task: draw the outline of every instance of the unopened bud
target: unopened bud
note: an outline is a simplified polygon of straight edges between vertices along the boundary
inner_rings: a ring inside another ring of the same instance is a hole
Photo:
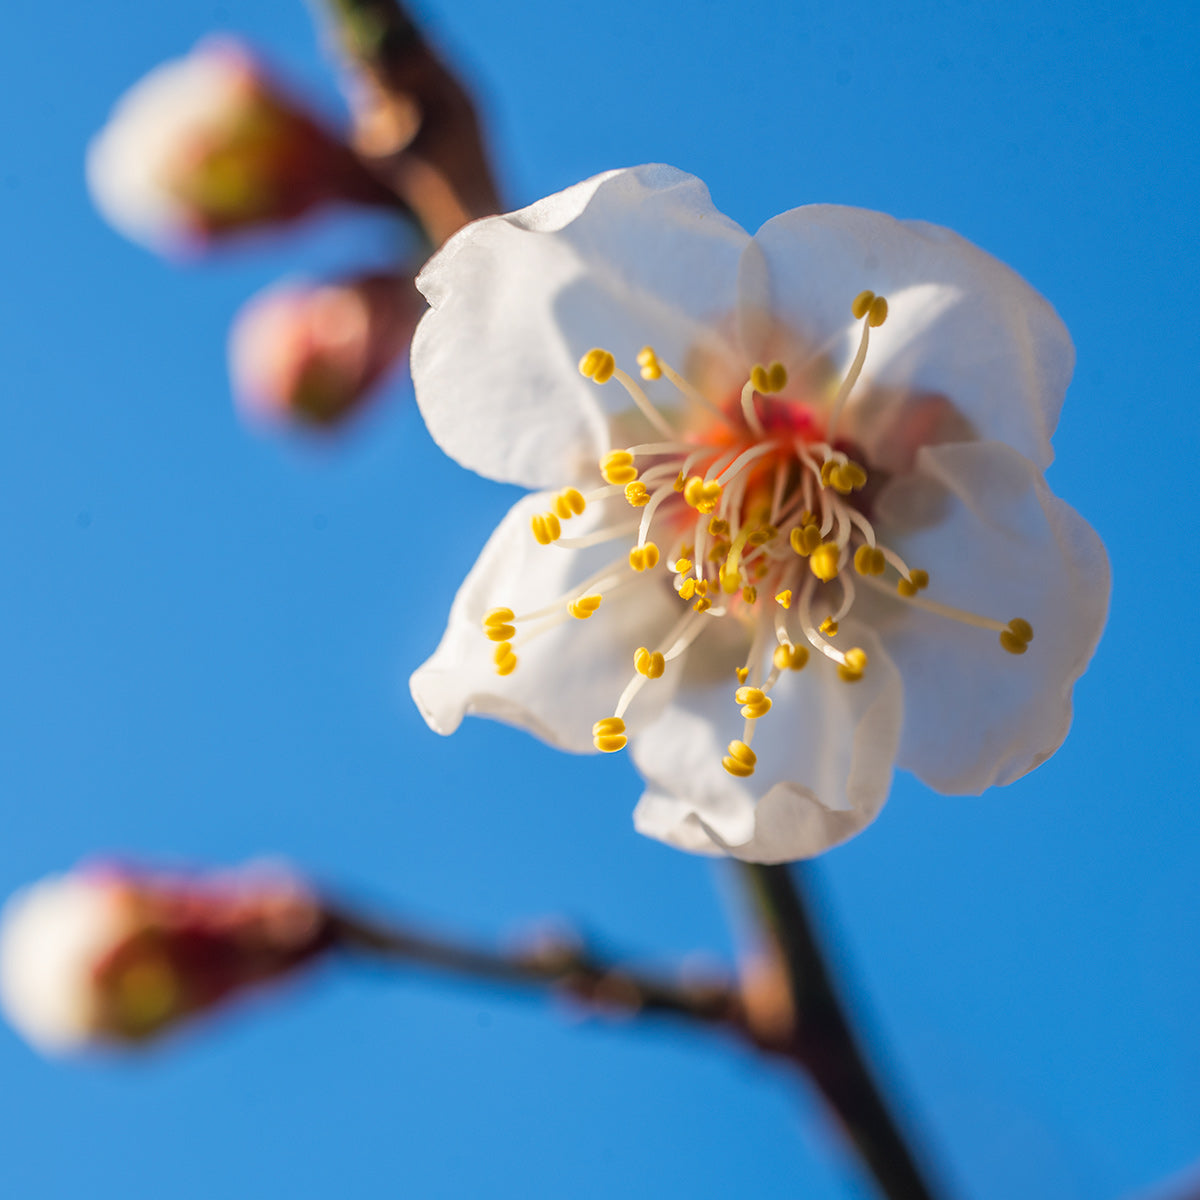
[[[336,201],[385,203],[387,194],[352,152],[280,88],[248,49],[232,39],[205,39],[183,58],[159,65],[125,94],[88,150],[87,173],[93,199],[107,220],[129,238],[159,250],[186,250],[235,231],[292,221],[322,204]]]
[[[234,392],[244,412],[253,419],[288,420],[323,427],[333,426],[362,406],[376,387],[405,354],[423,304],[410,277],[377,275],[330,284],[289,283],[267,290],[251,300],[236,317],[230,336],[230,371]]]
[[[62,1053],[102,1044],[130,1044],[151,1038],[244,992],[284,976],[329,947],[329,920],[314,895],[292,877],[259,867],[195,878],[149,875],[111,867],[90,867],[41,881],[12,897],[0,917],[0,998],[11,1022],[41,1050]]]

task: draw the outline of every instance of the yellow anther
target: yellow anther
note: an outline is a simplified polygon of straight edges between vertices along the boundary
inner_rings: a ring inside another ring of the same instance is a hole
[[[757,600],[757,589],[754,585],[743,586],[741,595],[743,602],[752,606]]]
[[[772,706],[772,700],[759,688],[742,686],[735,692],[735,699],[738,704],[742,705],[741,714],[745,719],[757,719],[769,712]]]
[[[755,390],[761,394],[766,395],[778,393],[787,385],[787,372],[782,363],[775,361],[768,366],[756,365],[751,371],[750,380]]]
[[[600,720],[593,725],[593,743],[596,749],[602,752],[611,753],[623,749],[627,743],[627,738],[625,734],[625,724],[621,718],[611,717]]]
[[[860,648],[856,647],[846,652],[844,664],[838,666],[838,674],[843,681],[854,682],[861,680],[868,661],[866,653]]]
[[[749,667],[740,667],[735,670],[735,674],[739,683],[744,685],[749,674]]]
[[[876,296],[871,302],[867,316],[868,322],[871,327],[879,327],[886,321],[888,314],[888,302],[883,296]]]
[[[634,458],[632,454],[625,450],[610,451],[599,461],[600,472],[607,483],[615,485],[625,485],[637,479],[638,471],[634,465]]]
[[[754,751],[744,742],[740,740],[734,740],[729,743],[727,755],[722,759],[723,768],[732,776],[745,778],[754,774],[757,757]]]
[[[636,508],[646,507],[650,500],[650,494],[644,483],[636,480],[626,485],[624,492],[625,498],[630,505]]]
[[[586,500],[582,493],[574,488],[567,488],[558,493],[554,500],[554,511],[561,520],[566,520],[576,515],[582,514],[586,507]]]
[[[674,491],[681,493],[684,491],[686,480],[682,469],[677,476],[673,484]]]
[[[832,637],[836,636],[839,630],[839,624],[830,616],[825,619],[819,627],[820,631],[828,637]]]
[[[852,303],[852,313],[855,319],[861,319],[868,314],[872,304],[876,298],[874,292],[869,290],[864,290],[857,295]]]
[[[728,555],[730,548],[730,542],[723,540],[717,540],[710,549],[707,555],[707,559],[712,562],[723,561]]]
[[[650,679],[657,679],[663,675],[665,668],[665,660],[663,654],[659,652],[651,652],[647,647],[641,647],[635,652],[634,661],[635,668],[638,673]]]
[[[531,519],[531,527],[534,537],[540,545],[549,545],[558,539],[561,535],[561,525],[558,517],[552,511],[534,515]]]
[[[855,569],[860,575],[867,576],[882,575],[886,568],[886,560],[882,550],[877,547],[872,547],[864,543],[856,550],[853,561]]]
[[[689,558],[681,557],[676,560],[672,569],[677,573],[683,574],[690,570],[693,564]]]
[[[868,476],[864,468],[853,462],[842,463],[832,458],[825,461],[821,471],[822,484],[827,487],[832,487],[843,495],[862,488],[867,481]]]
[[[797,526],[792,529],[789,535],[789,542],[794,552],[803,557],[808,557],[820,544],[821,538],[819,526],[811,522],[802,526]]]
[[[708,581],[701,579],[696,581],[696,590],[698,595],[705,596],[708,594]]]
[[[596,384],[605,384],[612,376],[615,369],[615,359],[611,353],[599,348],[593,348],[586,353],[579,362],[579,370],[582,375],[593,380]]]
[[[634,571],[642,572],[656,566],[659,560],[659,550],[656,544],[648,541],[644,546],[633,548],[629,553],[629,565]]]
[[[692,606],[695,611],[701,613],[706,611],[712,606],[712,602],[706,597],[700,596]]]
[[[788,669],[799,672],[807,663],[809,658],[809,651],[806,646],[781,645],[777,646],[773,654],[773,665],[780,670]]]
[[[722,485],[716,480],[705,481],[701,476],[695,475],[687,480],[683,490],[684,497],[687,503],[701,513],[706,514],[712,513],[716,508],[721,498],[723,490]]]
[[[789,608],[792,601],[793,595],[791,589],[784,589],[774,597],[775,601],[782,606],[785,610]]]
[[[514,625],[510,624],[500,624],[485,627],[485,634],[489,640],[499,643],[506,642],[516,636],[516,629]]]
[[[662,368],[652,347],[646,346],[638,353],[637,360],[642,378],[649,381],[656,380],[662,376]]]
[[[765,525],[751,532],[747,540],[747,545],[751,547],[759,547],[774,539],[778,535],[778,531],[776,527],[769,525]]]
[[[752,576],[756,581],[760,581],[768,574],[770,569],[765,561],[760,559],[752,566]]]
[[[581,620],[586,620],[598,609],[602,602],[602,597],[599,593],[581,597],[567,606],[571,616]]]
[[[722,518],[712,517],[708,524],[708,532],[715,537],[726,537],[730,531],[730,526],[728,521]]]
[[[719,572],[719,580],[722,591],[727,594],[731,595],[739,590],[742,585],[742,579],[740,571],[730,570],[726,567],[722,567]]]
[[[697,587],[697,581],[693,578],[687,578],[682,584],[679,589],[679,595],[686,601],[691,600],[696,593]]]
[[[928,586],[929,576],[925,570],[919,569],[910,571],[908,579],[902,578],[897,582],[897,591],[902,596],[910,598]]]
[[[1029,622],[1021,618],[1015,618],[1008,623],[1008,627],[1000,633],[999,638],[1001,646],[1010,653],[1018,655],[1025,653],[1034,636],[1032,627]]]
[[[512,609],[504,607],[497,607],[488,611],[483,618],[483,624],[485,629],[492,626],[506,625],[512,622],[515,615]]]
[[[516,668],[518,661],[510,642],[506,641],[496,647],[494,655],[494,665],[497,674],[503,676],[511,674]]]
[[[809,557],[809,564],[812,572],[816,577],[824,582],[829,582],[836,578],[839,572],[838,564],[840,553],[839,547],[833,542],[827,542],[819,545],[814,549]]]

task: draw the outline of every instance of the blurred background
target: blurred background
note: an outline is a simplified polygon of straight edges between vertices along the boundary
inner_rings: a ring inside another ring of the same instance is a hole
[[[704,177],[718,206],[751,230],[775,213],[811,200],[855,204],[950,225],[1015,267],[1055,303],[1075,337],[1079,358],[1048,479],[1107,540],[1116,580],[1109,633],[1077,691],[1076,727],[1059,754],[1028,778],[980,798],[941,798],[902,775],[878,824],[815,868],[838,961],[905,1111],[958,1194],[978,1200],[1138,1196],[1200,1157],[1200,815],[1192,783],[1198,764],[1194,537],[1197,345],[1189,286],[1197,276],[1197,7],[1182,0],[1125,3],[749,4],[614,0],[598,8],[537,1],[423,0],[412,11],[476,90],[506,199],[513,208],[606,168],[662,159]],[[429,733],[408,698],[406,676],[436,645],[453,592],[514,492],[464,474],[428,441],[404,376],[336,442],[247,431],[230,402],[224,348],[234,309],[282,274],[394,262],[397,234],[376,216],[321,223],[194,268],[172,266],[119,238],[92,212],[83,181],[84,146],[128,85],[215,28],[245,33],[336,121],[342,104],[308,12],[294,0],[113,0],[61,8],[10,0],[0,60],[8,97],[0,133],[0,325],[5,399],[0,408],[0,771],[6,815],[0,893],[104,849],[186,864],[283,854],[362,901],[490,939],[557,913],[638,962],[732,952],[723,902],[734,889],[724,868],[637,837],[629,820],[639,784],[627,760],[570,759],[506,728],[474,720],[449,742]],[[243,1013],[133,1059],[50,1064],[0,1028],[0,1195],[16,1197],[220,1196],[837,1197],[869,1195],[809,1095],[782,1069],[674,1026],[580,1024],[539,1001],[367,970],[321,974],[282,1005]],[[455,537],[427,538],[428,494],[446,496]]]

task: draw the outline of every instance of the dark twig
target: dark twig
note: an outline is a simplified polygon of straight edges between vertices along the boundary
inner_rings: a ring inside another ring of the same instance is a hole
[[[775,1020],[759,1042],[763,1048],[795,1059],[807,1071],[842,1125],[884,1196],[892,1200],[933,1200],[934,1193],[887,1104],[853,1032],[810,917],[809,908],[794,874],[788,867],[742,864],[743,874],[780,969],[781,981],[790,994],[790,1020]]]
[[[435,54],[397,0],[325,0],[332,13],[342,48],[353,70],[352,102],[356,110],[355,147],[370,167],[417,216],[435,249],[467,221],[499,211],[500,204],[474,104],[458,79]]]
[[[471,978],[509,986],[549,989],[603,1012],[630,1015],[649,1013],[675,1015],[745,1036],[745,1017],[738,989],[731,981],[674,979],[640,973],[605,961],[574,942],[562,938],[546,940],[528,950],[511,954],[466,945],[338,910],[329,914],[335,944],[349,952],[446,971]]]

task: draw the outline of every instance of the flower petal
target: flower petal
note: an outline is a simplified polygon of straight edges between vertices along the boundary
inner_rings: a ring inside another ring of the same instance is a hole
[[[1044,468],[1052,459],[1050,441],[1074,364],[1074,350],[1065,327],[1049,303],[1010,268],[951,231],[925,222],[899,220],[871,211],[831,205],[812,205],[792,210],[768,221],[753,238],[757,253],[746,255],[741,281],[742,309],[756,311],[766,308],[811,346],[840,345],[839,361],[849,364],[862,328],[850,318],[850,303],[860,290],[871,289],[889,300],[887,323],[873,331],[864,373],[855,397],[868,395],[871,384],[947,397],[973,426],[981,440],[1006,441]]]
[[[548,496],[536,494],[522,498],[498,526],[456,596],[443,639],[432,657],[413,674],[409,688],[429,726],[441,734],[454,733],[466,713],[489,716],[526,729],[552,745],[575,752],[592,752],[592,723],[611,714],[622,691],[634,674],[633,657],[639,646],[654,648],[679,614],[679,605],[660,570],[635,577],[627,566],[625,544],[615,552],[611,544],[578,551],[537,544],[530,530],[530,517],[548,508]],[[611,561],[628,582],[615,592],[595,587],[606,597],[598,610],[585,621],[570,617],[522,645],[520,635],[542,623],[538,620],[519,627],[513,647],[520,663],[512,674],[503,677],[494,673],[493,644],[483,635],[482,618],[492,607],[507,606],[519,615],[540,610],[576,588]],[[672,692],[678,671],[670,666],[662,678],[647,683],[625,718],[631,731],[655,716]],[[605,505],[593,504],[563,532],[576,536],[587,532],[605,520]]]
[[[667,166],[646,166],[603,174],[515,213],[476,221],[449,241],[416,281],[433,307],[419,325],[412,349],[412,370],[418,403],[435,441],[463,465],[489,477],[533,487],[555,486],[579,478],[579,466],[609,450],[609,417],[631,405],[616,380],[602,387],[578,375],[578,359],[594,345],[608,349],[631,374],[638,351],[648,342],[677,367],[693,343],[721,341],[733,305],[738,261],[750,235],[712,206],[706,187],[693,177]]]
[[[862,681],[850,685],[840,679],[833,664],[822,658],[798,673],[785,672],[772,692],[773,710],[757,722],[753,746],[758,758],[755,774],[746,780],[730,776],[720,764],[729,740],[740,735],[742,723],[734,697],[733,668],[744,660],[745,644],[715,646],[706,639],[697,644],[674,699],[660,717],[633,741],[633,759],[649,785],[634,814],[637,830],[691,851],[727,854],[749,861],[776,862],[813,856],[852,836],[876,818],[888,793],[903,711],[901,686],[894,666],[872,634],[848,621],[838,639],[866,649],[870,663]]]
[[[880,496],[878,529],[883,540],[892,539],[911,567],[927,568],[932,581],[922,596],[1003,621],[1021,616],[1032,624],[1035,637],[1025,655],[1012,656],[999,647],[997,635],[888,600],[878,622],[883,639],[905,682],[905,723],[898,762],[941,792],[978,793],[990,785],[1010,783],[1049,757],[1063,741],[1071,722],[1071,690],[1092,656],[1106,620],[1110,587],[1109,562],[1098,536],[1074,510],[1051,494],[1038,467],[1009,447],[994,442],[927,448],[919,453],[915,477],[896,481]],[[940,492],[943,512],[938,524],[926,524],[931,487]],[[902,532],[910,507],[920,510],[913,533]]]

